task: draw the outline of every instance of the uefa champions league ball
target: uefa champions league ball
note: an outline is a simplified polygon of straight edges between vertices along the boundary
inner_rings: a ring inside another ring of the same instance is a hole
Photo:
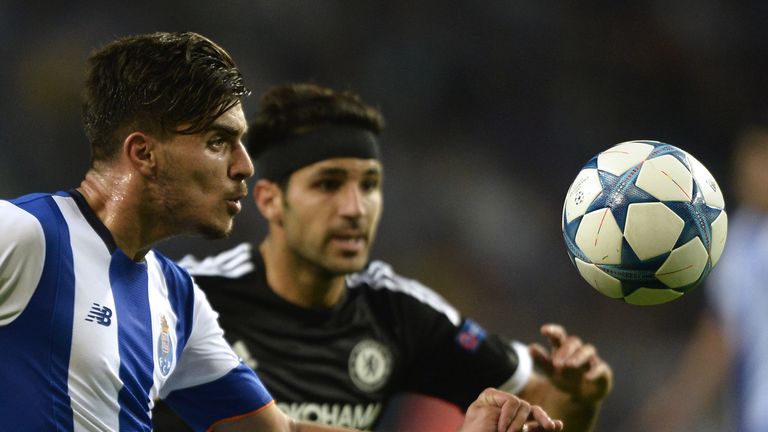
[[[723,195],[715,179],[701,163],[688,153],[674,146],[656,141],[639,140],[623,142],[596,155],[581,170],[567,192],[562,215],[562,228],[569,256],[580,274],[594,289],[609,297],[638,305],[652,305],[668,302],[678,298],[702,282],[717,263],[724,249],[727,233],[727,217]]]

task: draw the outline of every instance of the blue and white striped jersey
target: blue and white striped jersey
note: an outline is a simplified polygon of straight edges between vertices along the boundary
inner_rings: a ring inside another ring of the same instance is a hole
[[[732,353],[732,378],[729,382],[731,392],[727,406],[735,430],[742,432],[752,432],[765,431],[768,423],[768,334],[768,313],[768,291],[765,286],[768,275],[768,218],[763,211],[754,210],[744,206],[735,211],[729,222],[728,244],[722,258],[708,280],[706,286],[709,303],[721,322]]]
[[[215,313],[204,296],[184,270],[155,251],[149,252],[141,263],[132,260],[116,247],[111,235],[77,191],[35,194],[8,201],[0,200],[0,431],[150,431],[152,401],[161,397],[197,430],[206,430],[217,421],[259,410],[274,402],[253,371],[243,365],[225,341]]]

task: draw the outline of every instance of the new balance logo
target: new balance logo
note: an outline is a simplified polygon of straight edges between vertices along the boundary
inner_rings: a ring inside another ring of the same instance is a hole
[[[112,310],[105,306],[102,306],[97,303],[93,303],[93,305],[90,310],[85,320],[90,322],[94,322],[94,320],[99,324],[105,326],[109,326],[111,323]]]

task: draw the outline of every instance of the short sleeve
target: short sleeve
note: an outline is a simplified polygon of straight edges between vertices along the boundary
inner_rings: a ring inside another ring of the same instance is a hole
[[[533,373],[533,359],[526,345],[517,341],[512,341],[508,343],[511,350],[505,350],[511,362],[518,364],[514,372],[505,383],[498,387],[500,389],[515,394],[520,393],[527,384]]]
[[[222,421],[257,413],[261,411],[274,403],[271,396],[253,371],[243,364],[241,364],[224,376],[214,381],[204,384],[171,392],[165,399],[166,404],[172,409],[190,426],[196,431],[207,431],[214,424]]]
[[[470,319],[464,319],[460,326],[453,326],[448,321],[434,320],[429,343],[415,347],[417,359],[414,379],[418,386],[415,390],[450,401],[465,409],[485,387],[493,387],[514,393],[519,392],[527,383],[532,373],[532,360],[524,345],[494,334],[489,334],[477,323]]]
[[[223,336],[223,331],[218,323],[218,315],[211,307],[201,289],[195,284],[193,288],[194,296],[194,307],[192,329],[188,340],[183,350],[178,364],[173,373],[160,391],[161,399],[172,391],[202,384],[213,381],[223,376],[239,364],[239,359],[229,346]]]
[[[0,201],[0,326],[8,325],[20,315],[26,307],[35,291],[43,271],[46,248],[44,232],[37,218],[22,209],[7,201]]]
[[[169,379],[160,391],[160,397],[186,421],[197,429],[204,430],[217,421],[250,413],[262,409],[272,403],[272,399],[255,373],[243,364],[224,339],[222,330],[218,323],[218,315],[211,307],[202,291],[195,284],[194,289],[195,302],[193,324],[189,339],[183,350],[177,366]]]

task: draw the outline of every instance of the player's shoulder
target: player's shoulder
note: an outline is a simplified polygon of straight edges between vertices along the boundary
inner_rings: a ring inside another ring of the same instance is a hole
[[[47,251],[44,223],[55,219],[55,205],[44,201],[50,194],[34,194],[11,200],[0,200],[0,268],[11,269],[9,273],[0,279],[0,326],[6,325],[12,322],[25,310],[37,288],[44,270]]]
[[[201,276],[206,277],[218,277],[228,279],[237,279],[255,270],[253,245],[248,242],[243,242],[232,248],[216,254],[199,259],[192,255],[187,255],[178,261],[178,265],[185,269],[191,275],[195,277]]]
[[[348,275],[346,282],[349,289],[369,290],[377,293],[388,294],[394,297],[412,299],[439,312],[445,314],[453,322],[458,323],[460,319],[460,314],[449,302],[434,290],[415,279],[403,276],[396,272],[391,265],[382,261],[374,260],[364,270]]]
[[[59,192],[55,194],[47,193],[32,193],[17,197],[12,199],[0,201],[12,203],[19,206],[37,201],[46,199],[55,195],[63,196],[67,196],[67,194],[63,192]]]
[[[170,277],[186,281],[191,279],[190,275],[187,269],[172,259],[168,257],[158,250],[156,249],[152,249],[146,258],[148,261],[151,260],[157,264],[164,275],[166,279]]]
[[[416,296],[426,295],[434,292],[432,289],[423,284],[418,280],[406,277],[396,272],[390,264],[379,260],[374,260],[367,265],[362,271],[350,274],[346,278],[347,286],[352,289],[361,288],[368,288],[374,290],[381,290],[393,292],[399,292],[407,295]]]
[[[9,245],[36,241],[43,237],[42,222],[48,219],[44,213],[50,206],[44,205],[37,205],[40,201],[48,198],[52,194],[43,194],[37,193],[23,196],[12,200],[0,200],[0,232],[3,232],[4,244]]]

